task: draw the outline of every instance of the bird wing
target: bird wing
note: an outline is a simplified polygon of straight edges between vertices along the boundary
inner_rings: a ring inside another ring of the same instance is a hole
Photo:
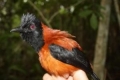
[[[62,47],[56,44],[53,44],[49,45],[50,52],[53,57],[58,60],[64,62],[62,63],[66,63],[76,67],[82,69],[86,72],[93,72],[89,62],[87,58],[86,58],[84,54],[80,49],[76,47],[77,48],[72,48],[72,50],[69,50]]]

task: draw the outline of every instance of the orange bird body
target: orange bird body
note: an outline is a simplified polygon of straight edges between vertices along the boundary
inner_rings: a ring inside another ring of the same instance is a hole
[[[22,16],[21,22],[20,26],[16,28],[11,30],[11,32],[19,32],[23,40],[30,44],[35,50],[38,54],[39,56],[39,60],[41,64],[42,67],[49,73],[53,75],[58,76],[72,75],[73,72],[78,70],[81,69],[87,73],[91,75],[94,80],[99,80],[99,79],[94,73],[88,60],[85,56],[79,44],[75,41],[76,40],[71,39],[75,37],[68,33],[67,32],[54,29],[52,29],[43,24],[42,22],[33,15],[28,13],[28,14]]]
[[[58,60],[51,56],[49,48],[49,45],[54,43],[55,44],[56,44],[65,48],[69,50],[72,50],[72,48],[77,47],[80,49],[81,49],[81,48],[77,42],[70,38],[75,37],[71,35],[64,31],[57,30],[53,30],[53,29],[47,27],[46,25],[42,24],[43,30],[43,35],[45,42],[45,44],[42,48],[38,54],[40,54],[39,60],[42,66],[43,67],[50,73],[54,75],[57,75],[64,76],[64,74],[70,74],[79,69],[80,68],[77,68],[71,65],[67,64],[64,63]],[[54,68],[54,70],[52,69],[50,68]]]

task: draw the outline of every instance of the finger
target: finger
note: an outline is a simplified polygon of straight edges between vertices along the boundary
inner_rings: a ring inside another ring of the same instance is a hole
[[[55,80],[67,80],[65,78],[60,76],[56,76],[52,75],[52,79]]]
[[[73,77],[71,76],[69,76],[67,80],[73,80]]]
[[[88,80],[86,73],[82,70],[77,70],[79,71],[75,71],[73,74],[73,80]]]
[[[44,73],[43,80],[52,80],[51,74],[50,76],[47,72],[45,75]]]

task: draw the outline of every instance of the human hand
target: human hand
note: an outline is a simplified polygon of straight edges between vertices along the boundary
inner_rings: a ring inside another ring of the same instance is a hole
[[[82,70],[77,70],[79,71],[75,71],[72,76],[68,76],[67,79],[64,77],[56,76],[58,77],[51,75],[50,76],[47,72],[43,77],[43,80],[89,80],[87,77],[86,73]]]

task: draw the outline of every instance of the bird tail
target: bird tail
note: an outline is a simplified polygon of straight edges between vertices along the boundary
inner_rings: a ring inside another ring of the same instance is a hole
[[[91,74],[91,76],[93,79],[94,80],[100,80],[94,72]]]

